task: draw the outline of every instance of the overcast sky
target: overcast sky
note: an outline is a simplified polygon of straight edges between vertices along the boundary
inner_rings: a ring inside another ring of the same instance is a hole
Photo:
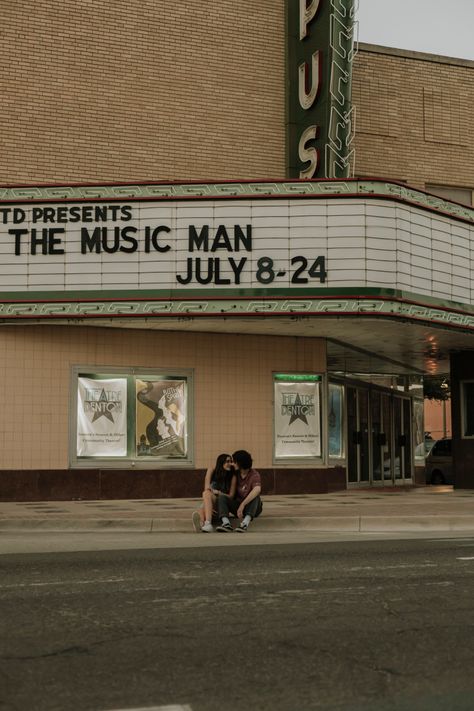
[[[358,18],[359,22],[359,41],[393,47],[474,60],[474,0],[359,0]]]

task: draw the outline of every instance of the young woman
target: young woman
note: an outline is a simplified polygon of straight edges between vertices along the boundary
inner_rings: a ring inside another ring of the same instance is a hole
[[[195,511],[192,517],[194,528],[196,532],[213,532],[212,522],[213,514],[217,517],[217,496],[222,495],[230,499],[234,498],[236,490],[237,478],[236,473],[231,455],[224,453],[218,456],[214,467],[209,467],[206,472],[202,497],[203,503],[199,511]]]

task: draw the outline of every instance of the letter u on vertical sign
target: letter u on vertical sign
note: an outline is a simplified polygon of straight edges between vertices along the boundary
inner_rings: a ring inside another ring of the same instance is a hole
[[[304,110],[311,108],[319,92],[321,82],[320,59],[320,53],[318,49],[312,56],[311,85],[309,92],[307,90],[308,64],[305,62],[299,66],[299,101],[301,106]]]

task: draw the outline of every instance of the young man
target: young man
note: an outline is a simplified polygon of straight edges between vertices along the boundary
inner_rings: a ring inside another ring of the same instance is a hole
[[[237,468],[237,483],[236,496],[233,500],[225,496],[218,495],[218,513],[222,523],[215,529],[219,532],[233,531],[229,518],[229,512],[235,514],[241,521],[235,532],[245,532],[253,518],[260,514],[262,507],[260,496],[261,490],[261,480],[260,475],[252,466],[253,462],[250,454],[244,450],[239,450],[233,454],[233,461]]]

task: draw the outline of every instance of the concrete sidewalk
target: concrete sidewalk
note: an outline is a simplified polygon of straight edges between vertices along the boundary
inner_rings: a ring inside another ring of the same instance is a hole
[[[251,531],[383,532],[414,531],[474,531],[474,491],[466,490],[453,491],[449,486],[408,489],[378,489],[352,490],[328,494],[308,495],[264,496],[263,515],[252,524]],[[163,532],[192,532],[191,514],[200,504],[199,499],[169,499],[39,502],[0,502],[0,532],[56,531],[69,532],[131,531],[156,533]]]

